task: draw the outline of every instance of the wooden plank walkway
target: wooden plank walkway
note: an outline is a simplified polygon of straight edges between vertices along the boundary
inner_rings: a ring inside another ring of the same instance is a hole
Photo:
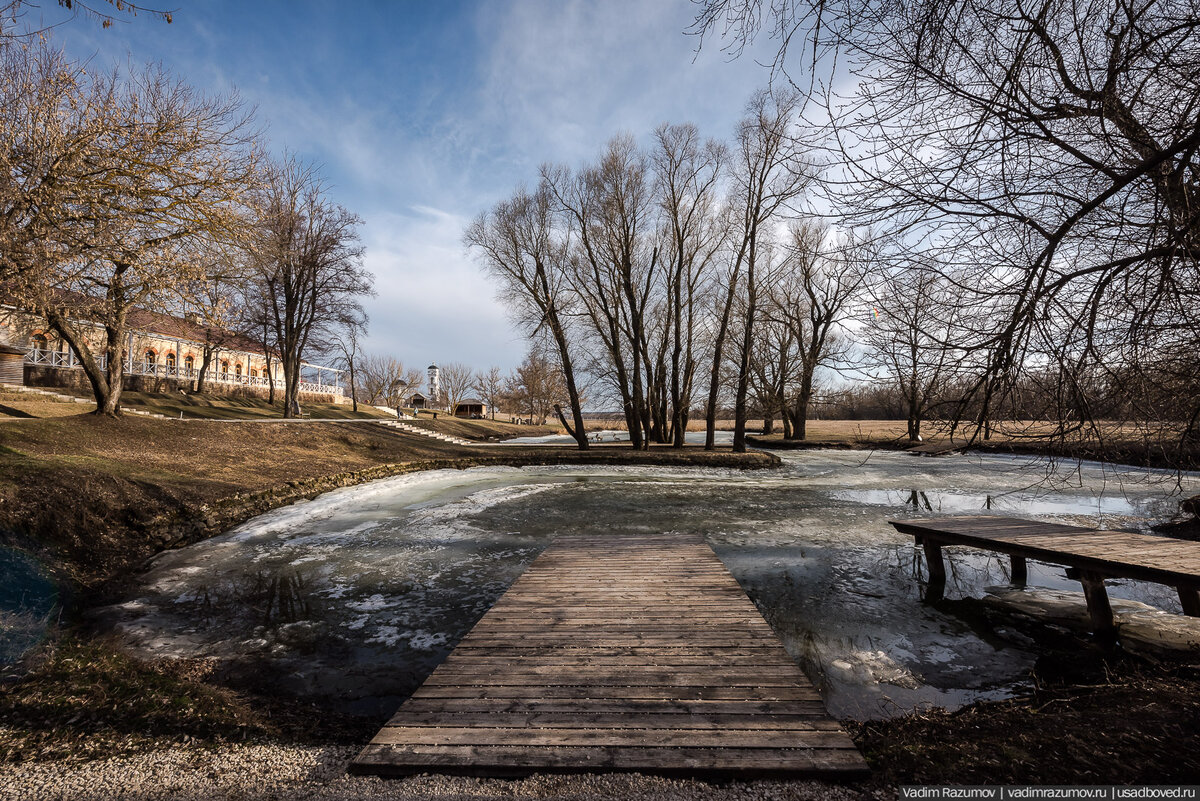
[[[888,521],[900,532],[913,535],[924,549],[930,575],[926,600],[939,600],[945,584],[945,571],[941,550],[944,545],[967,545],[1008,554],[1013,559],[1013,583],[1025,584],[1027,558],[1066,566],[1083,587],[1094,629],[1100,633],[1112,632],[1114,622],[1104,583],[1106,578],[1132,578],[1176,587],[1185,613],[1192,616],[1200,616],[1200,543],[1144,534],[1102,530],[998,516],[948,516],[942,517]]]
[[[851,777],[866,774],[866,764],[843,728],[828,716],[821,699],[732,576],[699,536],[680,535],[587,537],[560,535],[487,613],[351,764],[353,772],[400,775],[429,772],[512,777],[538,772],[632,771],[656,774],[745,778],[769,776]]]

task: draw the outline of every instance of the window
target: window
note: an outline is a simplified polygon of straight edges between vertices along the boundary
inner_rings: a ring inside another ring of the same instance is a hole
[[[189,353],[184,359],[184,366],[186,370],[191,371],[194,369],[194,357]]]
[[[167,368],[173,370],[176,366],[176,354],[173,352],[167,352],[165,359],[165,363]]]
[[[37,350],[49,350],[49,343],[48,338],[45,334],[39,333],[34,335],[33,336],[31,342],[32,347]]]
[[[250,368],[249,372],[249,376],[252,378],[257,378],[258,376],[258,370],[255,368]]]
[[[226,360],[221,360],[221,373],[223,378],[227,378],[229,371],[229,362]]]
[[[235,375],[239,380],[242,375],[242,365],[240,362],[235,365]]]
[[[154,369],[156,365],[156,361],[157,355],[155,349],[146,349],[144,356],[144,361],[147,369]]]

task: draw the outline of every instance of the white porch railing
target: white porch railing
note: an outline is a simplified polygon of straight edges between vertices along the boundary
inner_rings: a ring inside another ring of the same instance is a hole
[[[194,381],[199,378],[199,371],[193,368],[182,368],[159,362],[126,360],[126,374]],[[82,369],[72,351],[59,352],[55,350],[34,348],[29,350],[24,362],[31,365],[73,369]],[[239,375],[234,372],[216,370],[210,367],[206,374],[206,381],[253,387],[269,387],[270,379],[264,376]],[[315,382],[301,381],[299,388],[301,393],[344,395],[343,388],[337,384],[327,384],[319,380]],[[106,356],[102,354],[98,358],[101,369],[106,366]],[[282,381],[276,381],[277,386],[282,389]]]

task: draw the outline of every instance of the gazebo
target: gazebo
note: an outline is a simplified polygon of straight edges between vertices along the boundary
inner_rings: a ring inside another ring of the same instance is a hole
[[[458,402],[455,406],[454,411],[454,417],[473,419],[482,419],[486,413],[487,408],[485,403],[481,399],[469,398]]]

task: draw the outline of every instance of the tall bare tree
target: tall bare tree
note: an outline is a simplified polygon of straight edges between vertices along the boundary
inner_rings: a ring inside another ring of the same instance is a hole
[[[712,140],[702,141],[695,125],[663,125],[655,131],[655,146],[651,157],[662,214],[663,260],[667,267],[665,306],[670,333],[670,433],[673,447],[683,448],[692,402],[698,358],[699,324],[708,305],[703,302],[712,280],[711,274],[726,231],[719,218],[717,195],[727,152],[723,144]]]
[[[741,339],[737,354],[737,376],[734,390],[735,416],[733,448],[736,453],[746,450],[746,402],[749,383],[754,324],[758,311],[758,264],[760,253],[768,242],[770,225],[807,187],[812,179],[812,167],[801,155],[794,125],[801,101],[799,93],[788,89],[760,90],[752,98],[738,127],[730,205],[733,229],[730,243],[731,257],[726,276],[728,285],[714,341],[706,424],[706,449],[712,449],[715,441],[715,420],[725,342],[739,284],[744,284],[743,316],[740,321]]]
[[[310,349],[322,349],[338,326],[362,314],[360,298],[373,293],[373,278],[363,265],[357,229],[361,218],[327,198],[324,185],[312,169],[290,156],[271,169],[258,209],[261,217],[254,245],[254,263],[259,290],[257,296],[265,305],[265,315],[279,349],[285,384],[285,418],[298,415],[300,378],[304,355]]]
[[[532,194],[522,189],[475,220],[464,235],[465,242],[480,253],[486,269],[499,282],[500,292],[515,320],[535,339],[544,334],[553,342],[563,373],[574,425],[566,426],[581,450],[588,448],[588,439],[584,430],[570,320],[576,300],[569,285],[568,268],[569,241],[555,226],[555,202],[549,186],[544,180]]]
[[[597,163],[576,173],[563,169],[543,169],[543,177],[553,191],[575,237],[572,282],[590,326],[590,333],[603,348],[612,384],[620,398],[633,448],[647,448],[652,424],[647,392],[650,343],[647,323],[651,310],[652,294],[661,271],[654,224],[654,196],[647,160],[630,136],[618,136],[609,141]]]

